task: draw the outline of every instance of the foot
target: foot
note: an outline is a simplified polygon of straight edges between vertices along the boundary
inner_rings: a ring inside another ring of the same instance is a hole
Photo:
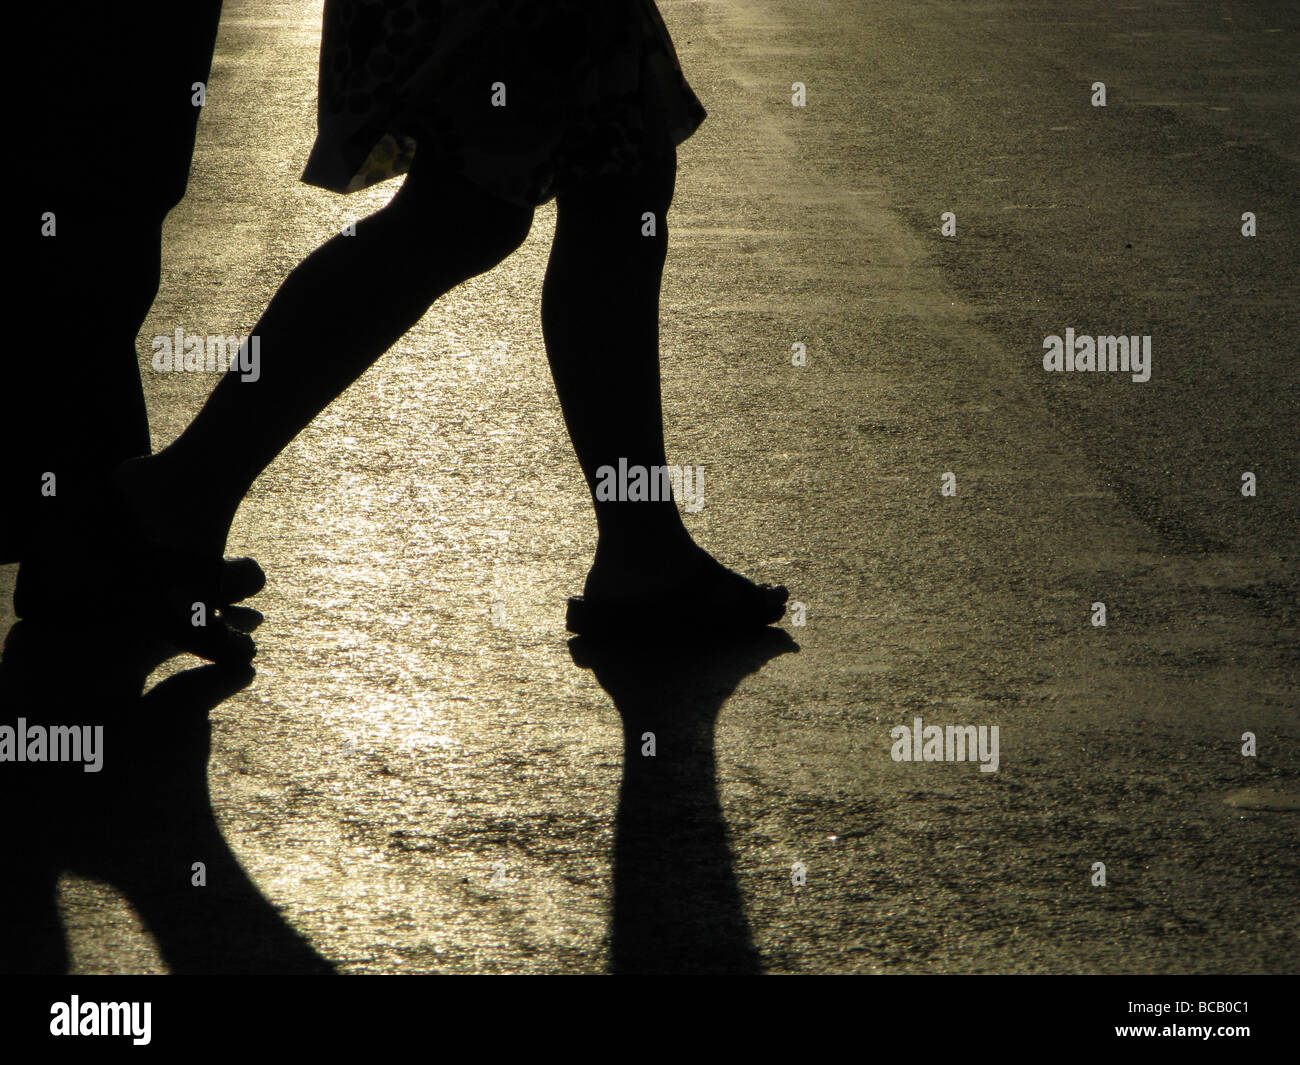
[[[673,547],[616,553],[598,546],[595,560],[584,583],[583,598],[590,602],[615,603],[637,603],[662,599],[682,590],[714,560],[702,549],[690,541]]]
[[[169,472],[165,461],[156,455],[128,460],[118,467],[110,477],[110,506],[125,520],[126,524],[143,542],[155,545],[178,545],[186,554],[219,559],[223,554],[226,537],[234,516],[234,508],[222,505],[190,480]]]
[[[152,482],[151,460],[134,459],[114,474],[114,485],[84,499],[61,528],[54,531],[19,567],[13,598],[14,612],[19,618],[52,620],[84,607],[86,595],[106,594],[105,582],[123,565],[124,557],[153,552],[158,545],[179,544],[195,547],[194,556],[200,558],[205,550],[219,558],[228,524],[216,519],[213,524],[219,531],[191,532],[173,512],[166,512],[157,502],[164,494],[164,485]],[[257,594],[265,586],[265,574],[252,558],[221,559],[217,569],[215,600],[223,608]]]
[[[230,627],[218,612],[238,595],[254,594],[265,581],[259,566],[249,558],[225,563],[221,556],[229,520],[209,513],[210,521],[194,520],[195,509],[174,502],[178,496],[158,477],[156,459],[137,459],[121,465],[111,478],[106,508],[107,522],[114,540],[112,551],[123,560],[117,582],[119,593],[135,607],[139,621],[181,649],[218,663],[241,664],[251,660],[256,648],[249,636]]]
[[[637,559],[615,558],[599,553],[587,578],[583,596],[569,600],[568,625],[570,631],[593,635],[611,628],[654,628],[662,626],[684,626],[708,630],[765,627],[782,618],[789,592],[782,586],[761,585],[726,567],[692,542],[687,548]]]
[[[16,617],[34,620],[39,618],[56,617],[68,610],[68,604],[80,602],[88,586],[84,573],[78,568],[67,565],[64,552],[56,551],[25,559],[19,567],[13,595],[13,606]],[[237,604],[261,591],[265,584],[265,573],[253,558],[228,558],[222,560],[218,579],[217,600],[222,609]]]
[[[158,472],[156,459],[130,459],[114,472],[110,487],[110,507],[143,548],[154,553],[174,553],[196,559],[220,558],[234,512],[208,504],[201,508],[193,504],[178,506],[176,501],[184,498],[180,488],[164,473]],[[222,607],[240,602],[260,592],[265,585],[265,574],[254,558],[224,558],[220,564],[215,591],[216,602]],[[179,550],[173,552],[173,545],[179,545]]]

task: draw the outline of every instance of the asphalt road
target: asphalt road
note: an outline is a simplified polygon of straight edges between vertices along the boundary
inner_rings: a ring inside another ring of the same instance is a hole
[[[595,530],[549,383],[536,311],[554,211],[544,207],[519,254],[446,298],[273,465],[243,506],[230,544],[268,569],[255,678],[229,683],[174,659],[103,776],[35,825],[56,836],[68,817],[117,856],[71,864],[52,889],[74,972],[336,968],[348,972],[1295,972],[1300,747],[1297,692],[1296,83],[1300,12],[1270,3],[859,3],[854,0],[662,0],[685,69],[711,116],[682,150],[663,306],[664,383],[672,461],[705,467],[705,504],[690,527],[726,563],[789,586],[807,617],[761,645],[719,650],[676,644],[622,656],[565,643],[563,609],[588,567]],[[213,381],[148,370],[148,337],[175,331],[246,333],[285,274],[320,241],[392,194],[387,185],[345,199],[296,183],[313,136],[318,1],[228,0],[188,197],[167,223],[163,288],[139,344],[158,446],[177,435]],[[1151,336],[1152,378],[1043,371],[1043,338],[1065,332]],[[999,726],[999,766],[893,760],[891,728],[924,724]],[[209,863],[210,887],[189,887],[189,862]]]

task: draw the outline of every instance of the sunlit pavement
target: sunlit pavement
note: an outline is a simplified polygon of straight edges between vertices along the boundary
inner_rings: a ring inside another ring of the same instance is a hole
[[[549,381],[537,313],[554,205],[513,259],[448,296],[272,466],[243,506],[230,545],[267,568],[254,680],[213,709],[209,789],[220,832],[256,888],[316,953],[344,972],[524,972],[707,968],[783,972],[1242,972],[1295,970],[1297,751],[1295,521],[1294,85],[1283,78],[1298,19],[1267,4],[1173,5],[1106,18],[1106,3],[957,5],[826,0],[663,0],[661,7],[709,120],[682,149],[661,330],[671,462],[704,466],[704,508],[688,519],[699,540],[732,567],[789,586],[807,621],[763,646],[720,652],[679,643],[632,656],[594,657],[565,639],[564,606],[589,566],[595,529]],[[297,183],[313,134],[319,2],[228,0],[188,195],[167,224],[163,288],[139,344],[157,446],[175,437],[212,385],[211,375],[154,373],[147,340],[158,333],[247,333],[286,272],[351,218],[382,205],[395,184],[343,198]],[[167,971],[153,938],[113,887],[66,875],[58,889],[75,971]],[[1154,335],[1153,380],[1044,373],[1042,338],[1065,331]],[[924,723],[1000,726],[999,765],[894,762],[890,729]],[[1108,108],[1089,106],[1092,82],[1108,83]],[[1260,474],[1259,497],[1240,495],[1245,470]],[[1239,233],[1245,210],[1262,220],[1253,241]],[[957,237],[939,235],[941,212],[956,213]],[[807,84],[807,107],[791,107],[791,83]],[[247,967],[276,968],[271,942]],[[640,754],[643,732],[656,732],[654,762]],[[1242,733],[1257,735],[1258,756],[1242,757]]]

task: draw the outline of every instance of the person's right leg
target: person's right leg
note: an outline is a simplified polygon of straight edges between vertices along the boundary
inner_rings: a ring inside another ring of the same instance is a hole
[[[676,160],[670,153],[643,173],[589,181],[566,188],[557,198],[557,223],[543,288],[542,321],[548,359],[569,434],[592,497],[598,528],[596,559],[587,589],[590,595],[606,582],[624,592],[631,583],[660,584],[665,573],[692,564],[695,549],[672,498],[641,502],[601,498],[597,490],[602,468],[618,469],[619,462],[649,468],[666,466],[660,387],[658,318],[661,278],[667,250],[667,214],[674,192]],[[646,214],[654,217],[654,235],[644,235]]]
[[[666,466],[660,382],[658,321],[661,277],[667,250],[667,214],[674,191],[676,159],[670,152],[638,173],[606,177],[571,185],[558,196],[556,231],[543,289],[542,322],[548,357],[570,437],[592,495],[598,529],[596,556],[579,603],[571,601],[568,622],[572,632],[595,631],[627,623],[656,625],[668,612],[678,621],[690,605],[698,621],[723,627],[763,625],[776,621],[784,611],[786,589],[761,586],[721,565],[691,540],[672,498],[625,500],[605,498],[598,488],[602,468]]]
[[[178,534],[207,557],[219,556],[235,509],[258,475],[291,440],[421,318],[435,299],[467,279],[492,268],[522,244],[531,224],[532,210],[498,199],[464,179],[421,168],[419,161],[389,205],[358,223],[355,236],[337,236],[313,252],[288,276],[252,332],[260,340],[260,377],[246,382],[235,369],[224,376],[195,420],[174,443],[151,458],[131,463],[119,472],[118,482],[146,536],[162,543]]]

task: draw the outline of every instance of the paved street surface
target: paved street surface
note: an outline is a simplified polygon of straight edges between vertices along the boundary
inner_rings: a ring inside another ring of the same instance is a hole
[[[229,547],[267,568],[255,678],[207,685],[211,670],[178,677],[140,712],[141,741],[105,756],[130,761],[137,811],[111,826],[123,854],[156,814],[183,824],[178,887],[108,885],[88,865],[53,886],[74,972],[319,969],[347,972],[1275,972],[1296,971],[1300,737],[1297,655],[1297,85],[1300,10],[1272,3],[930,2],[923,0],[660,0],[684,67],[711,116],[682,150],[663,305],[663,373],[672,462],[704,466],[704,508],[688,519],[699,540],[732,567],[789,586],[807,621],[745,648],[665,647],[618,654],[565,641],[564,606],[590,565],[595,528],[548,377],[537,312],[555,206],[544,207],[518,255],[451,294],[277,460],[242,507]],[[194,416],[214,377],[151,371],[149,338],[175,332],[246,334],[288,270],[349,219],[383,204],[396,182],[344,198],[297,183],[313,136],[320,0],[228,0],[188,195],[167,223],[163,288],[139,343],[158,447]],[[1152,336],[1152,378],[1043,371],[1043,338],[1066,332]],[[998,771],[972,763],[893,761],[891,728],[923,723],[1000,727]],[[198,665],[181,657],[156,670],[151,685]],[[194,861],[208,863],[209,887],[188,886]],[[205,697],[212,749],[203,781]]]

